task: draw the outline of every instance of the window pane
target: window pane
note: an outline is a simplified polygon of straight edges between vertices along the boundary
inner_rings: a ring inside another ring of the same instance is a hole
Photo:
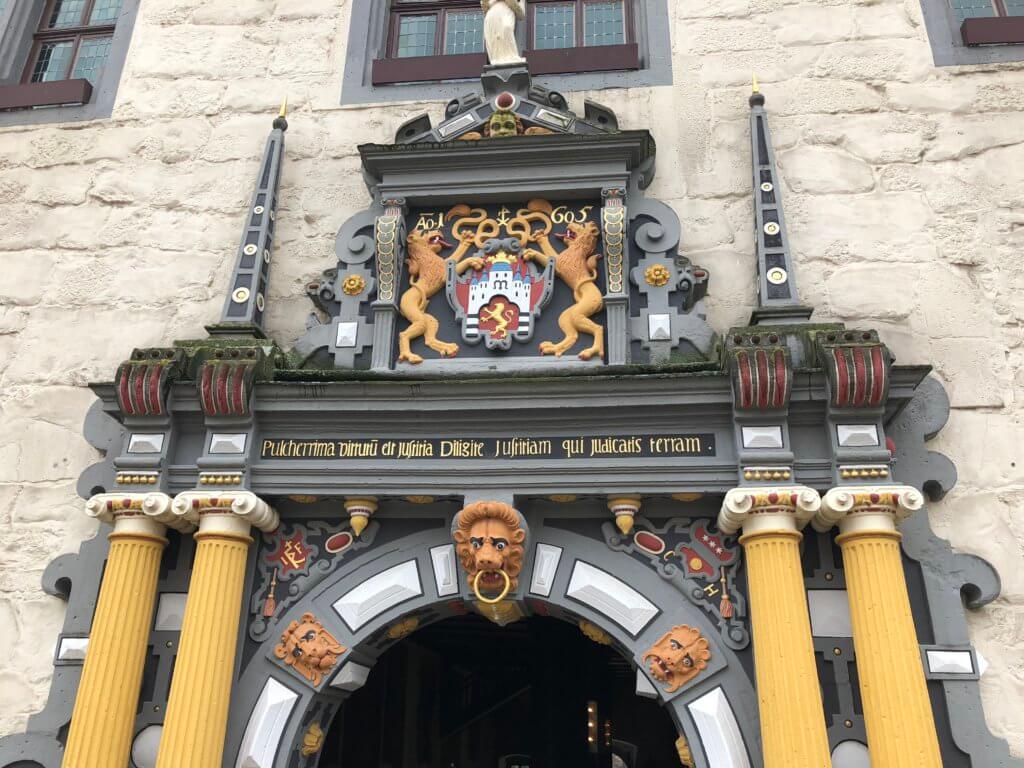
[[[90,15],[89,22],[90,25],[115,23],[121,8],[123,0],[96,0]]]
[[[1010,16],[1024,16],[1024,0],[1004,0],[1007,13]]]
[[[535,6],[534,27],[534,48],[539,50],[575,47],[575,8],[571,5],[558,5],[546,4]]]
[[[622,0],[614,0],[610,2],[592,2],[584,4],[584,18],[585,22],[584,37],[584,46],[619,45],[626,43],[625,34],[624,7]]]
[[[35,83],[52,81],[65,79],[73,47],[73,41],[60,41],[62,42],[45,43],[41,45],[37,59],[32,71],[31,82]]]
[[[437,19],[435,15],[425,15],[421,16],[401,16],[400,21],[397,56],[402,57],[431,56],[435,53],[434,48]]]
[[[484,51],[483,38],[483,12],[475,12],[451,13],[447,14],[445,36],[445,53],[449,55],[456,54],[479,53]]]
[[[48,28],[61,28],[79,26],[82,22],[82,17],[84,12],[85,0],[56,0],[48,22]]]
[[[110,51],[111,37],[102,38],[84,38],[80,45],[76,62],[72,71],[71,78],[86,78],[95,87],[98,76],[106,62]]]
[[[967,18],[980,17],[989,17],[995,15],[991,0],[950,0],[951,4],[959,22]]]

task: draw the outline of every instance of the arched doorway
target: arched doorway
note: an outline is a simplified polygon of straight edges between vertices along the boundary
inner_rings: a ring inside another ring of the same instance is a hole
[[[402,768],[496,768],[560,766],[584,766],[596,768],[659,768],[678,764],[675,726],[662,705],[635,695],[635,672],[631,664],[610,646],[587,638],[576,625],[552,618],[535,616],[501,627],[475,614],[447,619],[420,629],[382,655],[364,687],[354,693],[342,706],[326,736],[320,768],[351,766]]]
[[[493,638],[521,631],[548,622],[569,641],[556,643],[570,649],[594,649],[577,628],[583,619],[611,638],[612,646],[599,652],[623,660],[632,672],[632,703],[641,713],[652,706],[676,727],[667,739],[672,768],[680,763],[671,748],[678,734],[686,736],[696,768],[760,768],[756,696],[747,671],[726,638],[693,601],[690,588],[675,569],[656,570],[645,559],[629,557],[615,541],[580,534],[586,523],[560,517],[549,520],[531,509],[530,534],[516,602],[524,618],[493,630]],[[465,659],[470,638],[453,634],[471,619],[492,632],[489,621],[480,617],[455,558],[448,516],[442,526],[425,517],[371,523],[364,533],[365,546],[329,570],[312,573],[297,597],[279,614],[278,627],[285,627],[311,613],[345,649],[338,663],[318,682],[303,678],[274,652],[281,633],[272,631],[246,651],[232,704],[225,764],[237,768],[317,768],[341,763],[324,749],[338,713],[367,686],[389,678],[380,665],[399,648],[436,625],[444,628]],[[645,672],[644,654],[674,627],[684,624],[698,629],[711,646],[709,667],[690,685],[670,691]],[[540,664],[530,646],[505,653],[529,664]],[[402,766],[381,760],[348,760],[344,766]],[[490,659],[502,640],[484,640],[482,653]],[[402,630],[412,621],[419,628],[409,637]],[[556,671],[554,683],[569,687]],[[671,525],[689,525],[691,521],[679,520]],[[557,765],[579,764],[565,759]]]

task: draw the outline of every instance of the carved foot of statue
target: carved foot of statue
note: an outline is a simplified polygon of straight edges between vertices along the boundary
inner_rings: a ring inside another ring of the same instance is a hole
[[[398,361],[400,362],[404,361],[413,364],[418,364],[423,362],[423,358],[417,354],[410,352],[406,353],[399,354]]]
[[[539,347],[542,355],[554,354],[556,357],[560,357],[571,347],[575,340],[567,344],[565,341],[556,344],[552,342],[542,342]]]
[[[579,359],[586,361],[596,356],[599,358],[603,359],[604,353],[603,345],[596,344],[578,354]]]
[[[443,357],[453,357],[459,352],[459,345],[452,343],[448,343],[437,341],[432,342],[427,342],[428,346],[436,351]]]

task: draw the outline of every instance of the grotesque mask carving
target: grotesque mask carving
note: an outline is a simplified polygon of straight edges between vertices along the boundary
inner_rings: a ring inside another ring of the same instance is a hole
[[[346,650],[322,625],[312,613],[304,613],[299,621],[292,621],[281,636],[281,641],[274,649],[275,656],[283,661],[286,666],[291,666],[315,687],[319,686],[325,674],[333,668],[339,657]]]
[[[496,138],[514,136],[518,135],[521,131],[518,119],[514,113],[509,110],[499,109],[492,114],[488,127],[488,133],[491,138]]]
[[[518,512],[508,504],[484,501],[470,504],[459,513],[453,534],[459,559],[467,575],[467,581],[479,599],[486,603],[497,602],[516,589],[522,565],[524,549],[523,545],[526,535]],[[484,597],[483,592],[498,597]]]
[[[666,692],[672,693],[691,680],[706,668],[711,656],[707,640],[703,638],[698,630],[684,624],[673,628],[658,640],[644,655],[643,660],[656,680],[666,685]]]

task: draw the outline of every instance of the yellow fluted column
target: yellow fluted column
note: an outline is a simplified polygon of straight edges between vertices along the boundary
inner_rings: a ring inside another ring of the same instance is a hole
[[[91,627],[82,674],[75,702],[62,765],[66,768],[106,768],[128,765],[134,726],[156,593],[162,551],[167,542],[163,535],[166,522],[182,528],[183,523],[171,514],[169,497],[162,493],[144,494],[103,494],[92,497],[86,504],[86,513],[113,525],[107,562]]]
[[[808,488],[797,486],[772,489],[748,488],[734,489],[727,494],[719,518],[719,528],[728,535],[743,530],[740,540],[745,552],[764,763],[765,768],[829,768],[831,764],[820,685],[817,673],[799,549],[800,530],[814,515],[820,506],[819,494]]]
[[[836,539],[842,551],[851,614],[854,644],[872,768],[942,768],[941,755],[916,631],[913,621],[900,551],[901,534],[896,530],[896,523],[923,507],[923,497],[916,489],[906,486],[836,488],[826,493],[814,527],[825,531],[838,521],[840,532]]]
[[[277,527],[277,514],[264,502],[249,492],[187,492],[175,497],[173,510],[183,517],[198,521],[197,546],[157,763],[157,768],[221,768],[242,606],[245,571],[252,525],[268,531]]]

